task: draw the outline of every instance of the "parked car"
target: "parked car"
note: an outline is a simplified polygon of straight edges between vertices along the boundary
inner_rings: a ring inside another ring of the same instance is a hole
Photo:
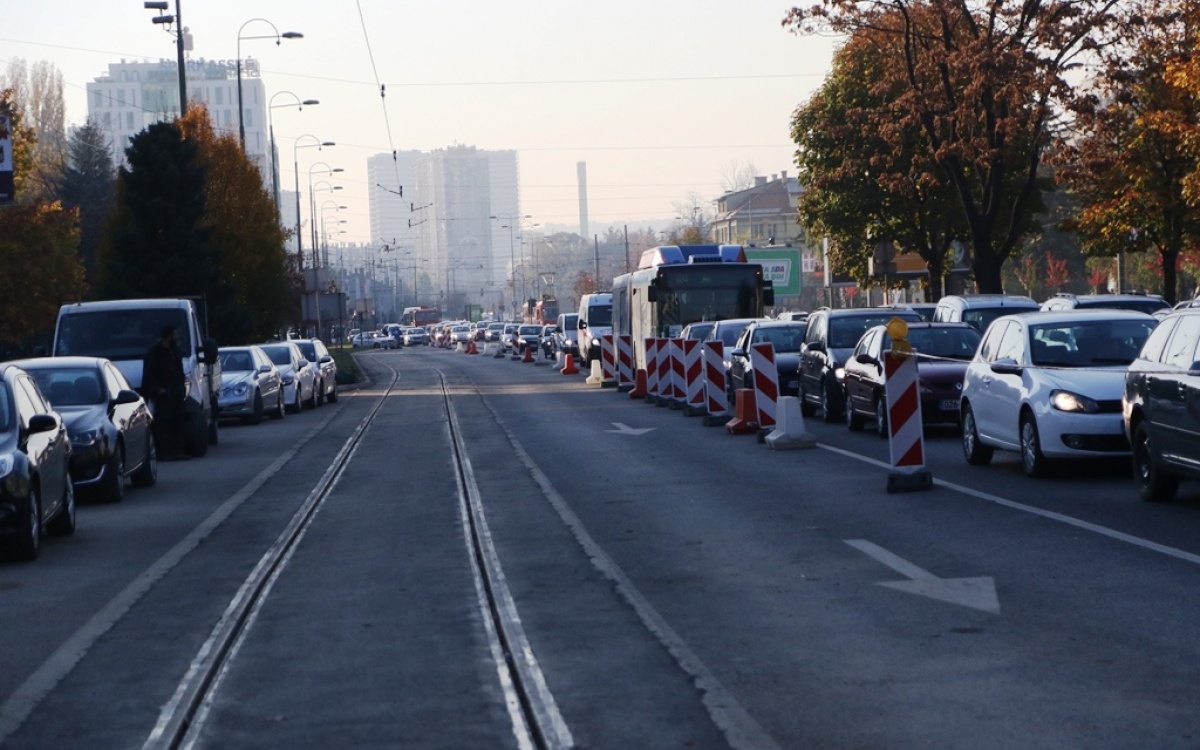
[[[284,401],[288,410],[298,414],[305,404],[314,409],[317,404],[315,384],[316,378],[315,369],[304,357],[300,349],[291,341],[285,342],[262,344],[261,348],[278,368],[284,391]]]
[[[388,335],[380,331],[367,331],[356,334],[351,340],[352,347],[357,348],[386,349],[393,349],[396,345],[395,339]]]
[[[260,424],[265,413],[277,419],[283,418],[287,402],[280,372],[264,350],[257,346],[223,347],[218,350],[222,366],[222,385],[219,397],[219,416],[224,419],[237,418],[248,424]]]
[[[1041,310],[1061,310],[1098,308],[1132,310],[1153,314],[1158,311],[1170,310],[1171,306],[1162,297],[1151,295],[1122,293],[1124,294],[1090,294],[1078,295],[1066,293],[1059,293],[1042,303]]]
[[[1026,474],[1035,477],[1048,475],[1056,458],[1127,457],[1131,451],[1122,420],[1122,398],[1127,370],[1159,321],[1144,313],[1118,310],[1073,310],[1025,313],[998,318],[989,327],[964,377],[961,412],[963,454],[969,464],[988,464],[995,449],[1019,451]]]
[[[403,337],[405,346],[408,347],[420,345],[427,345],[429,342],[429,338],[425,328],[411,327],[406,329]]]
[[[709,335],[715,325],[715,321],[697,321],[684,326],[680,333],[680,338],[698,340],[703,342]]]
[[[562,352],[564,356],[569,354],[577,361],[580,357],[577,325],[578,313],[560,313],[557,317],[556,330],[554,337],[555,352]]]
[[[1133,473],[1139,496],[1145,501],[1166,501],[1174,497],[1180,478],[1200,478],[1200,387],[1200,354],[1196,345],[1200,338],[1200,307],[1180,308],[1166,317],[1146,341],[1140,353],[1126,372],[1123,402],[1124,428],[1133,452]]]
[[[800,399],[802,416],[813,417],[819,407],[824,422],[832,423],[842,417],[845,397],[843,384],[845,364],[864,333],[875,326],[884,325],[894,317],[913,323],[921,322],[920,315],[905,307],[837,309],[821,308],[810,313],[800,365]]]
[[[917,375],[923,424],[958,423],[963,379],[968,362],[972,359],[982,336],[975,328],[965,323],[924,322],[909,324],[907,338],[917,362]],[[848,428],[854,431],[862,429],[867,420],[874,420],[877,434],[888,437],[884,366],[884,353],[894,346],[884,326],[874,326],[865,333],[845,363],[843,385],[846,396],[845,416]]]
[[[774,350],[780,396],[799,396],[799,367],[800,353],[808,324],[802,320],[763,320],[750,323],[739,338],[730,353],[730,370],[727,384],[730,397],[736,389],[754,388],[754,371],[751,350],[752,345],[760,343],[772,343]]]
[[[0,365],[0,538],[10,556],[24,560],[36,559],[40,549],[43,533],[54,535],[70,535],[75,531],[76,515],[74,487],[70,477],[72,447],[64,421],[45,398],[32,377],[19,367],[10,363]]]
[[[714,322],[712,327],[701,343],[720,341],[723,345],[723,365],[727,386],[730,381],[730,374],[732,366],[732,351],[741,335],[749,325],[759,319],[755,318],[731,318]]]
[[[522,324],[516,327],[514,334],[513,344],[519,354],[524,355],[524,350],[528,347],[533,347],[536,351],[540,346],[540,342],[542,330],[542,326],[534,324]]]
[[[298,339],[293,341],[300,349],[305,358],[314,365],[317,378],[316,384],[318,404],[328,402],[334,404],[337,400],[337,364],[321,339]],[[400,346],[402,334],[397,331],[390,333],[396,346]]]
[[[86,492],[106,502],[116,502],[123,499],[127,480],[140,487],[155,485],[157,478],[157,454],[151,427],[153,419],[148,404],[132,387],[114,363],[104,358],[80,357],[39,358],[14,362],[36,380],[40,390],[64,421],[72,446],[70,473],[76,491]]]
[[[929,322],[933,321],[937,306],[936,303],[905,303],[905,306],[917,313],[923,320]]]
[[[964,322],[970,324],[982,333],[992,321],[1001,316],[1026,311],[1036,311],[1040,307],[1032,298],[1021,295],[995,294],[970,294],[966,295],[946,295],[937,302],[932,320],[940,322]]]

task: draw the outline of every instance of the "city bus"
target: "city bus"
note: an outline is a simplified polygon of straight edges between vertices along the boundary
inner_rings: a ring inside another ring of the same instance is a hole
[[[613,333],[633,336],[634,368],[645,368],[645,337],[670,338],[678,337],[684,326],[692,322],[764,316],[764,309],[774,306],[774,292],[771,281],[764,278],[761,264],[747,262],[743,247],[736,245],[658,246],[643,252],[637,270],[617,277],[613,280]]]
[[[404,308],[400,322],[404,327],[425,327],[439,323],[442,319],[440,309],[435,306],[416,306]]]

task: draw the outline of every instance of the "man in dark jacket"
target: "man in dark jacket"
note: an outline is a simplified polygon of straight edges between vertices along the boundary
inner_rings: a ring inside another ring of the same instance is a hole
[[[154,407],[154,432],[159,459],[167,461],[190,459],[184,450],[185,422],[184,418],[185,378],[181,354],[179,350],[177,328],[173,325],[166,325],[161,329],[159,341],[149,348],[143,358],[143,371],[142,390]]]

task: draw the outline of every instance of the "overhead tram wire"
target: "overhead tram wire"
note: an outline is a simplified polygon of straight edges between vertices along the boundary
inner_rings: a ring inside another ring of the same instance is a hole
[[[374,79],[380,95],[380,100],[388,141],[388,145],[392,158],[394,176],[397,189],[393,190],[382,185],[378,186],[403,198],[403,187],[400,183],[397,158],[397,151],[391,130],[386,101],[386,86],[380,79],[361,5],[361,0],[356,0],[356,6],[371,66]]]

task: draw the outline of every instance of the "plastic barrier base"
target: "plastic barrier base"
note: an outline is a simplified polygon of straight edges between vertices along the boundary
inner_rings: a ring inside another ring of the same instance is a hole
[[[886,492],[893,493],[927,490],[933,489],[933,479],[930,470],[921,469],[916,471],[906,472],[895,471],[888,474]]]
[[[738,389],[735,393],[735,414],[733,419],[726,423],[725,428],[729,434],[756,434],[759,427],[756,420],[757,410],[755,397],[753,389]]]

